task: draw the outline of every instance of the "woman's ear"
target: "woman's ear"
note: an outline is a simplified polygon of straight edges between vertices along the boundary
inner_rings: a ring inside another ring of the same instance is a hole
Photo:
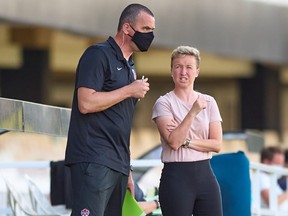
[[[198,77],[200,72],[200,68],[197,68],[196,76],[194,77]]]

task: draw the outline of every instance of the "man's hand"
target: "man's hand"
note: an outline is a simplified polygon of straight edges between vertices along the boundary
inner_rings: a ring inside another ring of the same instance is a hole
[[[150,84],[148,82],[148,78],[146,78],[142,80],[142,79],[135,80],[134,82],[129,85],[131,95],[133,96],[131,97],[138,98],[144,98],[146,94],[150,89],[149,86]]]
[[[134,183],[134,181],[132,177],[132,171],[130,171],[128,179],[128,183],[127,187],[130,192],[133,196],[135,196]]]

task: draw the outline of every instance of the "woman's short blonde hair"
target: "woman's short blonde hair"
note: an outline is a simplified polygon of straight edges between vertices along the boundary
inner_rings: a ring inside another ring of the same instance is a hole
[[[187,46],[178,46],[177,48],[172,51],[171,58],[171,67],[172,69],[173,61],[175,58],[187,55],[195,56],[197,64],[197,68],[199,68],[201,59],[200,57],[200,53],[199,50],[193,47]]]

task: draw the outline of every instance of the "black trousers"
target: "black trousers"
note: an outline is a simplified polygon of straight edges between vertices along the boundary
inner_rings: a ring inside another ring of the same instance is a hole
[[[202,160],[204,161],[190,162],[181,162],[165,163],[162,171],[159,190],[159,198],[163,216],[191,216],[193,213],[193,216],[222,216],[222,206],[220,189],[218,183],[210,165],[210,160]]]
[[[71,216],[80,216],[84,215],[95,216],[122,216],[122,207],[125,195],[127,188],[128,176],[111,169],[105,166],[93,163],[79,163],[71,166],[71,173],[73,193],[73,203]]]

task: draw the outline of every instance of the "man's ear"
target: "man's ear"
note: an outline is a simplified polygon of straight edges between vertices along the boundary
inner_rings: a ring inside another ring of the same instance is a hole
[[[122,27],[123,32],[128,35],[130,32],[129,33],[130,27],[131,26],[127,23],[124,23]]]

